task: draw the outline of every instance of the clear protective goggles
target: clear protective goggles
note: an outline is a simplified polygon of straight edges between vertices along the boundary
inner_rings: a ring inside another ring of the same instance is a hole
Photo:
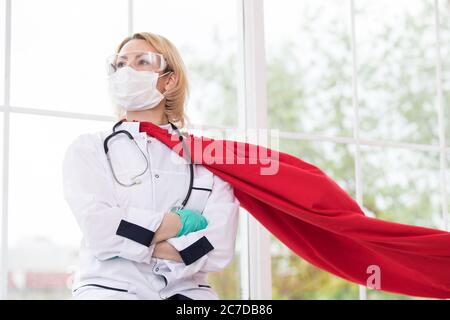
[[[115,53],[107,58],[107,71],[108,77],[116,72],[121,68],[126,66],[130,66],[139,71],[145,71],[160,72],[165,70],[168,64],[162,54],[150,51],[136,51],[123,54]]]

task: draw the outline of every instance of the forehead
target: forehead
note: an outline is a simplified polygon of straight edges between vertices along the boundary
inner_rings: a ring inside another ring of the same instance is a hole
[[[148,51],[157,52],[156,49],[144,40],[140,39],[135,39],[128,41],[121,49],[119,53],[120,54],[126,54],[131,52],[142,51]]]

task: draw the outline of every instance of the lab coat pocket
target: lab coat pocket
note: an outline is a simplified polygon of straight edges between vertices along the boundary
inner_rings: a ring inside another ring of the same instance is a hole
[[[205,175],[194,179],[192,191],[189,200],[186,205],[186,208],[198,211],[198,212],[202,213],[206,205],[208,199],[212,191],[213,183],[213,175]]]

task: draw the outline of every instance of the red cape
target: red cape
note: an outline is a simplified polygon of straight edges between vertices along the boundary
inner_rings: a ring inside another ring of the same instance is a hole
[[[372,273],[370,266],[378,266],[380,271],[380,290],[421,297],[450,298],[450,233],[441,230],[395,223],[365,216],[358,204],[334,181],[318,168],[294,156],[252,144],[226,140],[215,140],[204,137],[196,137],[191,134],[185,137],[193,163],[201,164],[218,176],[233,186],[235,195],[242,206],[276,237],[299,256],[316,266],[344,279],[366,286]],[[150,122],[140,122],[140,130],[156,138],[183,157],[184,155],[178,136]],[[270,166],[266,164],[268,160],[277,161],[278,171],[273,175],[261,175],[261,169]],[[249,164],[249,151],[253,148],[260,150],[258,162]],[[233,164],[228,164],[224,161],[212,161],[217,155],[221,159],[232,156],[240,159],[244,164],[238,164],[239,160],[234,160]]]

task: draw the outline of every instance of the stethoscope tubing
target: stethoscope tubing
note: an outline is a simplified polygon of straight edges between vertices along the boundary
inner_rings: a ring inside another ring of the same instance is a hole
[[[114,178],[121,186],[129,187],[140,182],[136,182],[131,184],[124,184],[118,180],[113,167],[111,163],[108,144],[110,140],[114,137],[119,134],[124,134],[132,141],[133,141],[145,159],[146,163],[146,167],[144,171],[133,178],[135,179],[144,174],[148,169],[149,163],[147,158],[143,152],[139,147],[137,143],[131,133],[126,130],[120,130],[116,131],[117,127],[121,125],[121,123],[126,119],[122,119],[113,126],[113,132],[105,138],[103,143],[104,149],[105,154],[107,158],[109,166],[112,172]],[[187,157],[189,164],[190,177],[189,186],[187,193],[181,205],[175,209],[183,209],[187,203],[190,197],[193,188],[194,172],[193,165],[190,153],[183,136],[177,127],[173,123],[169,122],[174,131],[176,131],[178,135],[183,147],[184,153]]]

